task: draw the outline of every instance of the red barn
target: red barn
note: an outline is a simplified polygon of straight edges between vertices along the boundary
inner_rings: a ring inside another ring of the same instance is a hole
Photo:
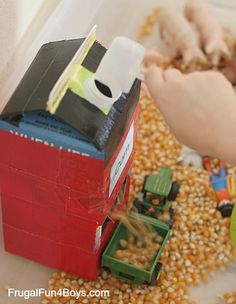
[[[111,210],[126,204],[129,187],[129,174],[134,152],[134,144],[137,130],[138,100],[141,81],[135,80],[129,93],[121,95],[111,108],[109,113],[105,113],[68,87],[55,113],[51,115],[47,110],[46,102],[53,87],[71,60],[82,43],[84,39],[77,39],[48,43],[41,48],[13,95],[0,115],[0,138],[1,142],[0,157],[0,182],[3,222],[4,242],[6,251],[24,257],[51,267],[60,269],[93,280],[98,276],[101,254],[116,224],[108,215]],[[81,66],[90,73],[94,73],[107,50],[96,41],[90,49]]]

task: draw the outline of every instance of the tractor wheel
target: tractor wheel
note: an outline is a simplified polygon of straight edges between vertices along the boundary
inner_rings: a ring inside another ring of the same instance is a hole
[[[162,263],[158,262],[157,263],[151,277],[151,279],[149,283],[149,285],[154,286],[156,286],[157,281],[159,278],[161,271],[162,267]]]
[[[143,214],[144,210],[143,205],[142,207],[142,203],[139,199],[135,199],[133,206],[135,211],[136,211],[141,214]]]
[[[179,184],[178,184],[175,182],[173,182],[172,185],[170,192],[168,196],[168,200],[171,201],[175,201],[176,198],[179,192],[179,188],[180,188]]]

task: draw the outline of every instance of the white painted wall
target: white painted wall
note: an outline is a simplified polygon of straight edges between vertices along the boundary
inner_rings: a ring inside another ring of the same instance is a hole
[[[8,100],[38,51],[43,44],[52,41],[76,38],[85,36],[96,14],[104,0],[6,0],[4,1],[21,2],[35,2],[40,1],[41,5],[37,11],[33,18],[33,22],[28,22],[29,26],[28,30],[24,32],[24,35],[21,35],[22,39],[17,45],[16,38],[12,39],[11,43],[7,41],[7,36],[5,39],[7,45],[12,45],[11,49],[15,51],[12,57],[12,51],[8,55],[5,47],[5,56],[4,64],[9,57],[10,59],[7,66],[3,71],[0,67],[0,112]],[[15,18],[17,24],[18,22],[17,15],[12,14],[11,19]],[[6,27],[8,18],[6,18],[2,25]],[[18,35],[14,34],[13,36],[15,37]],[[0,32],[2,31],[0,27]]]
[[[16,48],[21,39],[45,0],[38,0],[34,1],[30,0],[0,0],[0,54],[0,71],[4,68],[5,64],[6,64]]]

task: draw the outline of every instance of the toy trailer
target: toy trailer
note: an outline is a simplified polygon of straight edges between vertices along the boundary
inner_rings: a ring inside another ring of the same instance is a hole
[[[54,42],[43,45],[9,101],[0,112],[0,184],[3,221],[4,246],[6,251],[27,258],[45,265],[78,275],[87,279],[96,279],[100,269],[101,254],[116,225],[109,217],[110,210],[126,204],[129,190],[129,173],[134,153],[134,144],[137,131],[138,109],[138,100],[141,82],[134,77],[127,94],[121,90],[114,103],[110,102],[110,109],[105,111],[85,97],[85,80],[94,80],[94,76],[108,50],[95,40],[94,33],[91,34],[94,39],[77,39]],[[111,101],[102,89],[96,89],[101,99]],[[54,100],[53,108],[47,103]],[[59,85],[59,95],[54,94]],[[122,200],[119,199],[120,193],[124,193]],[[114,74],[113,80],[119,80]],[[123,68],[128,69],[126,64]]]
[[[158,214],[163,212],[169,209],[170,221],[170,226],[174,225],[173,224],[173,208],[171,208],[171,201],[174,201],[179,191],[179,185],[175,182],[172,181],[172,170],[169,168],[162,168],[158,174],[154,175],[147,176],[145,177],[143,186],[142,193],[139,197],[135,199],[134,203],[134,207],[136,208],[139,213],[147,215],[158,219]]]
[[[123,239],[128,240],[128,234],[126,229],[124,225],[120,223],[117,227],[102,256],[102,266],[109,269],[111,274],[121,279],[131,283],[138,284],[146,284],[155,285],[159,277],[162,266],[163,265],[159,262],[161,254],[169,237],[170,233],[170,229],[167,225],[160,221],[156,219],[146,216],[132,212],[128,217],[135,219],[135,218],[152,227],[155,232],[163,237],[163,240],[160,248],[156,254],[148,269],[142,269],[137,267],[133,265],[120,260],[114,257],[115,252],[120,249],[120,240]]]

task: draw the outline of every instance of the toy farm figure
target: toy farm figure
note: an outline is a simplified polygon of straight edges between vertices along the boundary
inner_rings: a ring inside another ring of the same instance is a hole
[[[224,162],[220,160],[218,164],[219,168],[219,174],[215,175],[211,168],[210,161],[208,157],[204,157],[203,160],[203,165],[206,170],[210,173],[210,181],[212,186],[215,193],[215,197],[217,204],[217,208],[221,213],[223,217],[228,217],[231,215],[233,207],[233,203],[230,195],[227,188],[227,176]]]

